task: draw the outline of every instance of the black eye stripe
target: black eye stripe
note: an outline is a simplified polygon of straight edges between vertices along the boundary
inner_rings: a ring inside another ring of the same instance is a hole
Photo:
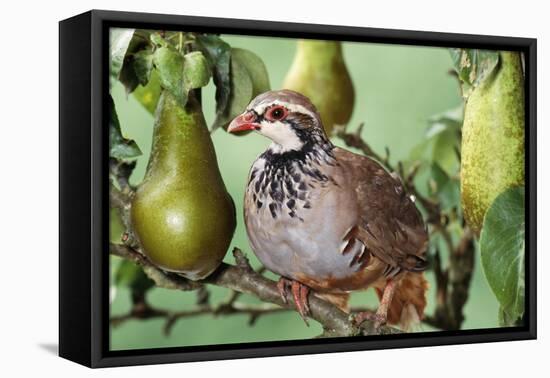
[[[255,117],[257,122],[259,122],[259,123],[265,119],[264,114],[259,114],[255,109],[251,108],[252,109],[247,109],[247,111],[253,113]]]

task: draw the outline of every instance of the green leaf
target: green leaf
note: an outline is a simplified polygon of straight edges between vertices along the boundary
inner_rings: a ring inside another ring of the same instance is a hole
[[[139,86],[134,90],[133,94],[137,101],[149,111],[149,113],[154,114],[156,109],[157,104],[162,90],[159,75],[157,71],[153,70],[147,85],[143,86]]]
[[[524,187],[514,187],[503,192],[497,197],[485,215],[483,226],[480,237],[481,263],[488,283],[500,304],[503,312],[501,319],[508,324],[522,317],[524,309],[525,285],[524,281],[525,267],[525,199]]]
[[[155,66],[158,71],[161,86],[172,94],[183,107],[187,101],[187,97],[188,91],[184,84],[184,79],[183,75],[184,69],[184,61],[181,54],[169,47],[160,47],[155,51],[153,61]]]
[[[109,238],[110,242],[115,243],[119,243],[124,232],[124,226],[121,219],[119,210],[115,208],[111,208],[109,218],[110,222],[109,223],[109,232],[110,230]]]
[[[440,132],[450,129],[459,132],[462,126],[463,121],[464,109],[462,104],[457,107],[436,115],[432,116],[428,119],[429,127],[426,133],[426,138],[430,138],[434,136]]]
[[[487,78],[488,78],[498,64],[499,60],[499,55],[498,51],[471,49],[450,48],[451,57],[460,80],[468,86],[475,87]],[[469,94],[468,90],[463,93]]]
[[[202,87],[207,85],[209,81],[211,76],[211,72],[209,68],[208,63],[206,59],[203,54],[199,51],[195,51],[184,55],[184,68],[183,77],[185,85],[188,89],[194,89]]]
[[[432,191],[433,194],[439,193],[444,186],[450,181],[450,176],[436,163],[432,163],[430,169],[430,177],[434,183],[434,187]]]
[[[215,96],[216,102],[216,113],[219,118],[226,110],[228,106],[231,88],[230,68],[231,52],[230,45],[223,41],[219,36],[209,34],[205,35],[199,33],[196,37],[197,48],[203,53],[208,62],[213,73],[213,80],[216,87],[216,92]]]
[[[164,46],[156,49],[151,58],[152,64],[156,69],[150,71],[146,84],[136,88],[134,94],[136,98],[150,113],[154,113],[162,87],[174,95],[180,104],[184,106],[187,100],[189,90],[202,87],[208,84],[211,74],[209,65],[203,54],[199,51],[194,51],[183,56],[171,46]],[[146,66],[144,62],[144,68],[150,69]],[[142,57],[145,61],[146,56]]]
[[[444,172],[446,176],[452,177],[457,173],[460,165],[459,157],[457,152],[460,147],[460,133],[440,124],[437,128],[430,126],[430,137],[421,142],[411,150],[409,158],[412,161],[425,161],[429,167],[435,165]]]
[[[156,33],[151,33],[150,35],[150,39],[152,43],[160,47],[168,47],[168,43],[158,32]]]
[[[242,113],[253,97],[253,82],[245,66],[237,59],[231,59],[231,91],[227,108],[224,112],[216,117],[212,130],[228,125],[230,121],[238,115]]]
[[[253,86],[253,97],[254,97],[266,91],[270,90],[270,86],[268,73],[264,63],[259,56],[248,50],[239,48],[233,48],[231,54],[232,60],[236,60],[245,67],[251,79]]]
[[[498,322],[500,326],[505,327],[520,326],[522,322],[522,319],[510,314],[501,306],[499,307],[498,316]]]
[[[455,175],[459,168],[459,154],[461,142],[461,130],[463,114],[463,109],[462,105],[458,107],[433,116],[428,119],[428,127],[425,136],[425,140],[411,150],[410,159],[415,161],[422,160],[426,161],[430,167],[434,163],[444,171],[447,176],[451,177]]]
[[[114,81],[118,80],[119,75],[122,69],[127,50],[134,35],[134,29],[110,28],[110,80],[112,85]]]
[[[109,95],[110,103],[110,122],[109,126],[110,144],[110,156],[117,159],[122,159],[133,158],[141,155],[141,152],[135,141],[123,137],[122,134],[120,125],[113,99]]]
[[[123,85],[127,94],[133,92],[140,82],[138,77],[135,71],[133,63],[133,58],[129,55],[125,60],[123,67],[119,75],[119,80]]]
[[[270,89],[268,74],[265,65],[259,57],[250,51],[243,49],[233,48],[231,51],[231,90],[227,109],[217,117],[212,128],[226,127],[232,119],[242,113],[253,98],[262,93]]]
[[[146,291],[154,286],[154,282],[144,273],[141,267],[132,262],[128,260],[123,260],[119,265],[117,270],[115,274],[114,281],[116,286],[122,286],[131,288],[132,290],[136,290],[142,292]]]
[[[433,183],[432,192],[433,195],[437,196],[438,200],[443,211],[453,208],[458,208],[460,203],[460,196],[459,181],[450,177],[435,161],[431,166],[431,173],[430,177]]]
[[[149,38],[150,31],[138,29],[134,31],[132,38],[126,50],[121,68],[118,74],[118,79],[124,86],[127,93],[131,93],[140,84],[146,84],[152,67],[151,51],[152,47]]]
[[[151,49],[147,49],[138,51],[134,56],[133,61],[133,68],[137,78],[140,85],[146,86],[150,79],[153,67],[153,55]]]
[[[460,141],[458,133],[450,128],[447,128],[432,138],[433,144],[432,157],[432,162],[436,163],[445,171],[447,175],[452,176],[459,170],[459,159],[457,153]]]

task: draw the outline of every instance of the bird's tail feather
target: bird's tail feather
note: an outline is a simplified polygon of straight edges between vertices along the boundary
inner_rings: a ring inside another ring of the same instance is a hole
[[[388,311],[388,324],[398,325],[405,331],[411,331],[420,326],[420,323],[424,315],[424,310],[426,306],[426,294],[428,287],[428,283],[423,272],[406,272],[402,278],[398,282],[390,305]],[[379,299],[382,297],[383,289],[375,288]]]

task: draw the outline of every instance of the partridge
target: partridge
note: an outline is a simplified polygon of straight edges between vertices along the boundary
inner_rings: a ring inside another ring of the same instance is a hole
[[[251,248],[266,268],[281,276],[277,286],[285,302],[290,289],[297,310],[304,320],[309,314],[308,296],[310,292],[332,302],[347,311],[347,298],[350,292],[374,287],[380,299],[380,305],[375,313],[367,312],[356,314],[355,319],[360,323],[367,319],[373,320],[377,327],[387,322],[407,327],[421,319],[426,303],[427,283],[422,272],[426,267],[427,230],[412,197],[406,193],[400,180],[392,175],[375,160],[334,146],[324,132],[320,116],[307,97],[291,90],[278,90],[264,93],[253,99],[244,112],[233,120],[228,128],[229,132],[252,130],[270,139],[272,143],[254,162],[250,171],[244,199],[244,218]]]

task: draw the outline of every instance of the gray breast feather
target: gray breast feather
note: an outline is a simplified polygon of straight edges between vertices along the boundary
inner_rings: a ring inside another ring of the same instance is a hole
[[[361,252],[364,246],[359,242],[346,254],[341,253],[346,233],[358,220],[357,209],[346,205],[354,202],[342,200],[350,194],[344,185],[334,186],[329,189],[322,185],[308,185],[307,196],[303,199],[297,198],[294,208],[295,216],[290,215],[290,209],[285,206],[290,197],[287,189],[283,188],[284,198],[274,218],[269,206],[274,201],[269,193],[255,190],[262,173],[256,172],[247,189],[245,197],[245,219],[251,247],[260,260],[268,269],[288,278],[296,279],[303,274],[320,278],[345,278],[359,269],[359,264],[353,264],[354,257]],[[254,167],[258,168],[262,166],[261,162]],[[258,200],[262,205],[258,207]],[[303,207],[308,202],[309,206]]]

